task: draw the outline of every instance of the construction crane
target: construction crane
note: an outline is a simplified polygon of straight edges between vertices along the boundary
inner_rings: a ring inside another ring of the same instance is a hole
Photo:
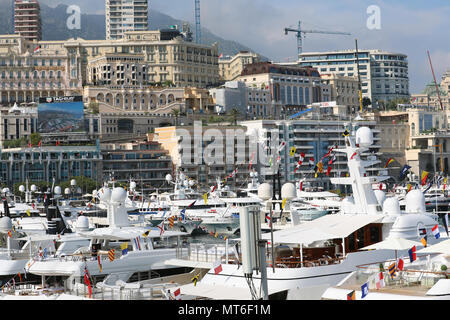
[[[432,63],[429,51],[427,49],[427,53],[431,69],[434,81],[438,98],[438,101],[440,105],[442,111],[443,110],[444,110],[443,104],[440,96],[439,87],[436,81],[436,79],[434,71],[432,64]]]
[[[286,28],[284,28],[285,35],[289,34],[287,33],[289,32],[293,32],[297,33],[297,41],[298,53],[299,57],[302,52],[303,44],[302,46],[303,38],[303,34],[308,33],[313,33],[330,34],[351,35],[350,33],[344,32],[325,31],[311,30],[302,30],[301,27],[301,21],[299,21],[298,24],[298,29]]]
[[[197,43],[201,43],[201,33],[200,14],[200,0],[195,0],[195,41]]]

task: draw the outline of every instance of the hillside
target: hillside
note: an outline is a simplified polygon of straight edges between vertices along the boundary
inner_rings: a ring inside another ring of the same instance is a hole
[[[67,6],[61,4],[54,8],[41,3],[42,26],[43,40],[57,40],[68,39],[74,37],[80,37],[89,40],[105,38],[105,15],[85,14],[81,15],[81,30],[69,30],[66,25],[66,21],[69,16],[66,12]],[[227,40],[217,36],[205,28],[202,28],[202,43],[210,45],[215,42],[219,42],[219,53],[226,55],[233,55],[240,51],[253,51],[253,50],[235,41]],[[171,17],[155,10],[150,10],[149,21],[149,29],[152,30],[166,28],[171,25],[182,25],[183,21]],[[10,3],[3,0],[0,3],[0,34],[8,34],[13,33],[12,16],[12,7]],[[196,29],[191,23],[191,30]]]

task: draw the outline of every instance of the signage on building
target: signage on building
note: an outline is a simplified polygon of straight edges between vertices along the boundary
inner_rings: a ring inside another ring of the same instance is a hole
[[[85,132],[84,123],[84,116],[82,96],[65,96],[63,97],[45,97],[39,98],[38,111],[38,124],[37,128],[39,133],[56,133],[79,132]]]

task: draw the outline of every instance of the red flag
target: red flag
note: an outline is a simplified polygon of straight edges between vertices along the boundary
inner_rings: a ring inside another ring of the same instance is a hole
[[[220,273],[221,271],[222,273],[222,268],[221,261],[220,259],[218,260],[214,263],[213,269],[214,267],[214,271],[216,275]]]
[[[303,187],[303,181],[301,181],[300,184],[300,191],[302,191]]]
[[[404,262],[400,257],[398,263],[397,267],[399,271],[400,269],[400,271],[403,270]]]
[[[58,141],[56,141],[56,146],[59,146],[60,142]]]
[[[328,177],[330,173],[332,169],[332,168],[333,167],[329,166],[327,168],[327,175]]]
[[[42,145],[42,141],[39,141],[38,146],[39,147],[43,146]]]
[[[174,295],[176,300],[181,300],[181,292],[179,287],[175,292],[174,290]]]
[[[356,154],[357,156],[357,152],[353,153],[353,154],[350,159],[352,160],[353,159]]]

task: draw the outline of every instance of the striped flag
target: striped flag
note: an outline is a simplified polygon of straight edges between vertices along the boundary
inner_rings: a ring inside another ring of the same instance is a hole
[[[114,261],[115,257],[115,249],[112,249],[108,251],[108,255],[109,259],[111,262]]]
[[[138,250],[141,250],[140,241],[139,242],[139,237],[135,237],[137,238],[134,238],[135,245]]]
[[[436,239],[439,239],[440,238],[440,234],[439,229],[437,224],[432,228],[432,232]]]
[[[425,171],[423,171],[421,177],[421,184],[422,186],[425,185],[426,180],[428,176],[429,172]]]
[[[92,293],[92,289],[90,280],[90,276],[86,266],[85,264],[84,271],[84,279],[85,283],[88,287],[89,293],[89,298],[91,298]]]
[[[168,218],[169,223],[169,227],[172,228],[173,228],[174,224],[175,216],[172,216]]]
[[[384,168],[388,168],[387,167],[390,163],[394,162],[394,159],[393,158],[389,158],[384,167]]]
[[[150,231],[151,230],[147,230],[144,234],[143,232],[143,236],[146,237],[149,235]]]
[[[158,225],[157,226],[157,227],[160,231],[160,236],[162,236],[165,230],[164,229],[164,221],[163,221]]]
[[[395,262],[393,263],[388,267],[389,273],[392,279],[393,278],[394,278],[396,271],[396,264]]]
[[[416,248],[414,245],[412,248],[408,250],[409,258],[410,258],[410,262],[412,262],[416,260]]]

